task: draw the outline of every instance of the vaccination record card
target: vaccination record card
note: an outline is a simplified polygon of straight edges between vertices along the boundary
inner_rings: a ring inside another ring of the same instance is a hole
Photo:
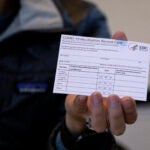
[[[53,93],[65,94],[90,95],[95,91],[99,91],[105,97],[111,94],[116,94],[121,97],[126,96],[132,96],[135,100],[146,101],[147,97],[148,81],[149,68],[150,48],[149,44],[131,41],[126,41],[110,39],[100,38],[95,38],[78,36],[66,35],[62,35],[61,39],[58,59],[55,79]]]

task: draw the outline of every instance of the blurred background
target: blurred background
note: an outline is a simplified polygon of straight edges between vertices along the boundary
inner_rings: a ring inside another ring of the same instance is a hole
[[[130,41],[139,41],[146,42],[150,43],[150,1],[148,0],[105,0],[89,0],[87,1],[91,1],[97,4],[97,5],[106,15],[108,19],[109,26],[111,30],[112,33],[119,29],[125,31]]]
[[[143,42],[150,43],[150,0],[98,0],[87,0],[96,3],[99,8],[104,12],[107,17],[110,30],[112,34],[117,30],[124,30],[128,38],[128,40],[133,41]],[[127,150],[150,150],[150,103],[141,103],[137,105],[138,115],[138,119],[135,125],[127,126],[127,128],[125,134],[121,136],[116,137],[117,141],[122,144],[125,148]]]

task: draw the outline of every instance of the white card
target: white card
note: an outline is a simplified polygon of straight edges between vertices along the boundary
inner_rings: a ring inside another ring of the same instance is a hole
[[[71,94],[84,95],[90,96],[93,92],[98,91],[105,97],[111,94],[116,94],[121,97],[126,96],[130,96],[137,100],[146,101],[147,97],[148,79],[149,67],[150,45],[145,43],[136,42],[130,41],[124,41],[111,39],[97,38],[86,37],[66,35],[62,35],[61,38],[57,67],[54,86],[53,93]]]

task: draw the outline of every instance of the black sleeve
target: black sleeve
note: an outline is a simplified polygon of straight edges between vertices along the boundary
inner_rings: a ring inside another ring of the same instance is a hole
[[[56,150],[56,143],[57,135],[60,134],[61,140],[63,144],[62,146],[66,148],[66,150],[84,150],[82,149],[91,150],[95,149],[98,150],[116,150],[117,148],[117,146],[115,140],[113,136],[109,131],[109,130],[102,133],[97,133],[94,131],[90,129],[86,129],[77,137],[75,137],[70,133],[65,124],[65,121],[62,121],[62,122],[58,124],[57,128],[55,129],[53,133],[50,137],[49,141],[48,145],[49,144],[48,150]]]

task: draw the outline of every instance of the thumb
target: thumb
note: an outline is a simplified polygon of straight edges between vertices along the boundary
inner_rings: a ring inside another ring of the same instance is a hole
[[[127,38],[126,35],[123,31],[119,30],[115,32],[112,37],[114,39],[121,40],[125,40],[126,42]]]

